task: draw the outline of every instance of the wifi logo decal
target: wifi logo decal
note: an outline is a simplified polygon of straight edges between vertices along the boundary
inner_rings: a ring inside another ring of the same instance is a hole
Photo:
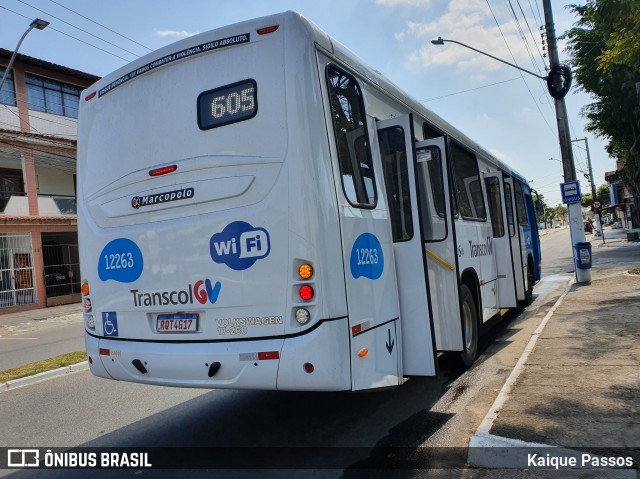
[[[240,271],[248,269],[255,264],[255,262],[268,256],[270,252],[270,240],[269,235],[266,229],[258,227],[254,227],[248,223],[241,221],[237,221],[229,224],[219,233],[214,234],[210,240],[210,253],[214,262],[221,264],[226,264],[229,268]]]

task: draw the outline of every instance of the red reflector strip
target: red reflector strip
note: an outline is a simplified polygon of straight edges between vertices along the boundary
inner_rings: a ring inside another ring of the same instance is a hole
[[[369,329],[370,329],[371,325],[370,326],[370,321],[365,321],[361,323],[353,326],[352,329],[352,336],[354,336],[360,333]]]
[[[268,360],[279,359],[279,352],[277,351],[271,351],[269,352],[259,352],[258,355],[258,359],[261,360]]]
[[[88,101],[94,98],[95,97],[97,92],[95,92],[95,91],[91,93],[85,97],[85,101]]]
[[[99,351],[99,355],[104,356],[110,356],[110,350],[105,348],[100,348]]]
[[[279,27],[279,25],[273,25],[275,26],[266,27],[258,29],[257,28],[257,32],[259,35],[263,35],[275,32]]]
[[[177,165],[170,165],[172,166],[164,167],[152,170],[149,171],[149,175],[153,177],[158,176],[164,175],[170,173],[171,173],[177,170]]]

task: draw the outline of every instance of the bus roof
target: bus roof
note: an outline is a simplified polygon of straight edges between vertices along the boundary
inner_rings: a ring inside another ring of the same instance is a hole
[[[284,28],[301,27],[296,29],[307,36],[307,40],[311,41],[344,63],[367,80],[412,110],[418,112],[440,131],[455,138],[468,147],[481,153],[484,159],[490,161],[502,170],[516,177],[525,183],[524,177],[438,115],[430,110],[388,79],[380,72],[366,63],[346,47],[331,37],[316,25],[297,12],[289,11],[282,13],[258,18],[222,27],[184,39],[161,48],[142,57],[124,66],[103,78],[87,89],[90,96],[95,91],[101,96],[137,77],[192,56],[255,41],[259,36],[256,30],[267,27],[284,24]]]

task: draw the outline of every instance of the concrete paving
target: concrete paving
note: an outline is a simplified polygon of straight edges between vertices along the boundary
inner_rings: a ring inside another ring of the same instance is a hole
[[[594,266],[591,285],[572,284],[551,312],[531,351],[515,375],[515,381],[507,390],[502,402],[489,413],[489,427],[478,431],[469,443],[479,449],[469,456],[475,465],[496,467],[496,458],[491,456],[492,447],[514,448],[517,452],[549,453],[548,445],[557,447],[550,455],[565,456],[576,454],[578,458],[585,452],[595,455],[629,457],[635,461],[629,477],[638,477],[638,465],[640,461],[640,275],[626,272],[634,268],[640,268],[640,243],[628,243],[625,230],[605,230],[605,242],[592,238]],[[624,249],[625,255],[611,261],[611,248]],[[512,467],[525,465],[511,462]]]

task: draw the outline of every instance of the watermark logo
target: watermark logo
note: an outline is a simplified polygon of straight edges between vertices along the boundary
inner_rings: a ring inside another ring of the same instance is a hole
[[[39,457],[41,452],[37,449],[8,449],[7,454],[8,454],[7,463],[8,467],[18,467],[22,468],[33,467],[39,467],[40,462]]]
[[[237,221],[231,223],[224,228],[222,232],[213,235],[210,240],[210,253],[214,262],[221,264],[225,264],[232,269],[240,271],[245,270],[254,265],[257,260],[268,257],[270,250],[270,238],[266,229],[258,227],[256,228],[248,223],[241,221]]]

